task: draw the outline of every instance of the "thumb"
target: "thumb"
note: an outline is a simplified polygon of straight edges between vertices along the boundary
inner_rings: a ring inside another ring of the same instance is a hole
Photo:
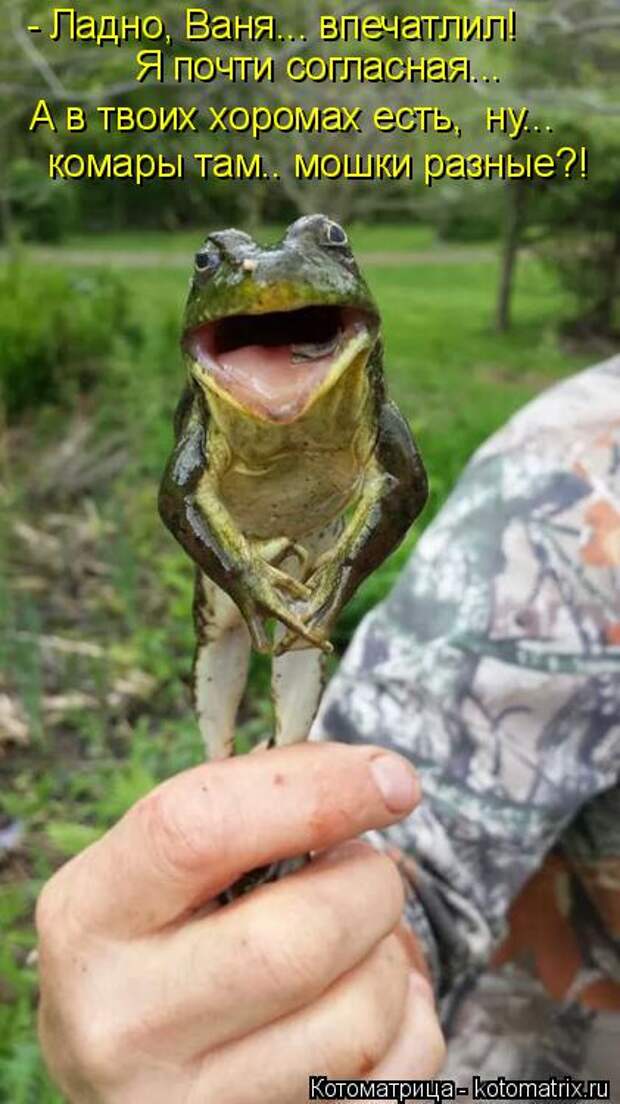
[[[245,872],[274,861],[333,846],[370,829],[383,827],[402,818],[419,800],[419,787],[414,771],[405,759],[377,747],[356,747],[327,743],[307,743],[206,764],[172,778],[136,804],[110,832],[61,870],[56,878],[66,883],[72,899],[79,902],[79,924],[110,934],[128,936],[156,930],[211,899]]]

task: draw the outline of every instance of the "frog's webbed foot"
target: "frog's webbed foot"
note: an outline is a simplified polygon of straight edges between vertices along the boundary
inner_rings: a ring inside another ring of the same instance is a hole
[[[301,544],[284,536],[257,542],[255,546],[261,557],[269,563],[275,566],[279,566],[286,560],[293,558],[299,562],[299,574],[303,578],[305,574],[310,557],[308,550]]]
[[[295,598],[307,600],[311,597],[311,591],[307,585],[284,572],[268,562],[265,566],[265,570],[272,585],[288,592]]]
[[[252,647],[259,653],[269,655],[272,651],[272,644],[266,628],[264,617],[254,602],[247,596],[245,600],[237,599],[237,603],[242,614],[250,634]]]
[[[326,552],[318,558],[310,575],[305,583],[312,596],[301,611],[306,629],[314,634],[319,634],[322,641],[321,648],[326,652],[333,650],[328,638],[341,605],[342,596],[348,574],[347,568],[342,558],[332,550]],[[292,649],[295,645],[300,646],[300,642],[294,633],[289,631],[283,636],[273,654],[280,655]]]
[[[272,654],[273,648],[264,624],[264,617],[272,617],[287,627],[295,637],[300,636],[313,646],[324,648],[324,642],[320,636],[307,626],[295,607],[285,601],[278,592],[278,589],[288,591],[296,601],[307,600],[311,592],[307,585],[296,580],[272,565],[262,561],[254,564],[240,580],[236,591],[235,598],[248,626],[254,647],[260,652]]]
[[[294,650],[308,649],[312,647],[318,648],[326,655],[333,653],[333,646],[328,637],[328,633],[315,631],[313,627],[304,623],[304,636],[291,630],[287,631],[272,649],[272,656],[280,657]],[[314,643],[308,643],[308,631],[313,633]]]

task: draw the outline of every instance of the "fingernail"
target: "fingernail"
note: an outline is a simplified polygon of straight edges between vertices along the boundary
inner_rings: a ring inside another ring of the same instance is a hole
[[[387,807],[394,812],[404,812],[413,806],[419,795],[419,785],[414,771],[404,759],[386,753],[371,760],[370,766],[373,777]]]

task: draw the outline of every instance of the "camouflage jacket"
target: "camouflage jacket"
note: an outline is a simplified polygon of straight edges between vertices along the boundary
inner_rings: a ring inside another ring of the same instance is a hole
[[[554,1073],[615,1077],[620,1098],[620,355],[553,387],[522,410],[474,455],[444,508],[419,541],[414,554],[390,596],[364,620],[324,698],[314,736],[385,744],[411,758],[421,777],[424,800],[410,818],[388,831],[383,842],[398,850],[412,887],[408,918],[423,941],[436,986],[449,1043],[448,1075],[464,1078],[469,1072],[543,1078]]]

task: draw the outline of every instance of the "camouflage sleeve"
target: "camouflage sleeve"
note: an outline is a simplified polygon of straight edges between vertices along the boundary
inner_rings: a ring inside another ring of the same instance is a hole
[[[411,923],[423,940],[439,993],[455,995],[474,979],[505,932],[509,904],[586,801],[617,783],[620,761],[620,357],[552,389],[521,412],[475,455],[439,516],[425,532],[414,555],[389,598],[365,619],[325,696],[315,730],[317,738],[380,743],[409,756],[420,774],[424,796],[421,806],[407,820],[385,832],[385,843],[404,852],[413,888],[407,909]]]

